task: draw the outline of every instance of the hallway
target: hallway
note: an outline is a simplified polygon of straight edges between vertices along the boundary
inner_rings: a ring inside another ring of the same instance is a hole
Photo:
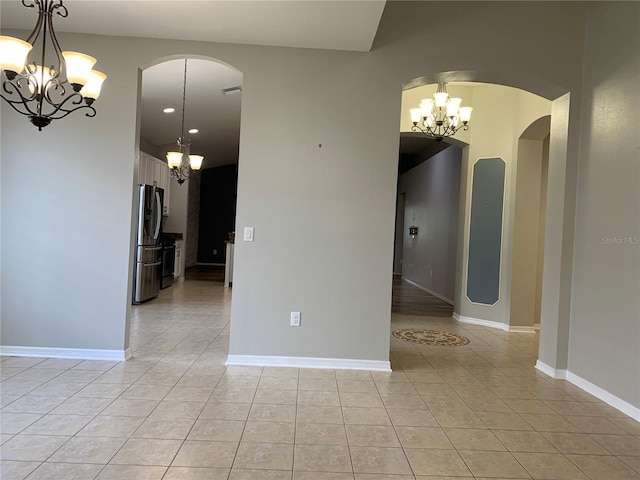
[[[392,300],[392,313],[415,315],[443,317],[451,317],[453,313],[453,306],[428,293],[406,281],[399,275],[393,275]]]
[[[456,323],[450,318],[393,314],[391,328],[435,329],[459,334],[471,340],[468,345],[453,347],[426,346],[391,337],[392,373],[359,371],[224,366],[228,350],[231,291],[212,281],[184,280],[162,291],[158,299],[133,308],[131,324],[131,360],[123,363],[113,362],[7,357],[1,357],[2,386],[1,479],[179,480],[388,480],[482,478],[628,480],[640,478],[640,424],[569,383],[544,376],[533,368],[537,354],[537,335],[512,333]]]

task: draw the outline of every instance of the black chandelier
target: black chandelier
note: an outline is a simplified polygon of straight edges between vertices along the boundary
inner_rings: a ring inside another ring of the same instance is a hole
[[[63,18],[68,17],[68,12],[62,0],[22,0],[23,7],[38,8],[38,19],[34,28],[26,41],[7,36],[0,36],[0,68],[4,73],[1,96],[18,113],[28,116],[31,122],[40,131],[54,120],[61,119],[78,110],[86,110],[86,116],[93,117],[97,114],[92,104],[99,97],[101,86],[107,75],[92,69],[97,59],[81,53],[61,50],[53,26],[53,14]],[[38,38],[41,40],[39,63],[29,57]],[[46,67],[47,55],[55,58],[55,62]],[[53,52],[46,52],[49,47]]]
[[[178,151],[174,151],[166,153],[167,162],[171,172],[171,176],[176,180],[179,185],[182,185],[195,170],[200,170],[204,157],[201,155],[196,155],[190,154],[191,139],[186,136],[185,129],[186,94],[187,76],[187,59],[185,59],[184,68],[183,94],[182,103],[182,110],[181,133],[177,139]]]
[[[452,136],[459,130],[468,130],[472,107],[460,107],[461,98],[450,98],[446,88],[446,83],[438,83],[437,90],[432,99],[423,99],[419,108],[414,108],[410,109],[412,125],[412,131],[420,131],[433,138],[438,141],[442,141],[444,137]]]

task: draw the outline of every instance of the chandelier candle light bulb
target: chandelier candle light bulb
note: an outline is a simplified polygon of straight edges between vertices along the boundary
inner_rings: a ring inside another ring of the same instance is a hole
[[[91,70],[87,81],[80,91],[80,93],[83,97],[86,103],[90,105],[99,97],[102,85],[107,76],[103,73],[95,70]]]
[[[183,153],[181,152],[168,152],[166,155],[169,168],[171,169],[178,168],[181,166],[183,159]]]
[[[189,159],[190,167],[194,170],[200,170],[203,162],[204,156],[200,155],[189,155]]]
[[[42,95],[44,87],[45,92],[49,85],[51,80],[55,73],[48,68],[44,68],[41,66],[37,66],[34,72],[29,75],[28,80],[28,88],[31,94],[37,93],[37,95]]]
[[[27,57],[33,46],[29,43],[12,37],[4,36],[0,36],[0,67],[9,79],[13,79],[16,75],[24,70]]]
[[[64,51],[62,54],[65,61],[67,79],[73,87],[74,91],[78,92],[87,82],[91,73],[93,66],[96,62],[96,59],[88,55],[76,52]]]
[[[423,99],[420,104],[419,108],[414,108],[410,109],[410,114],[412,125],[412,131],[420,131],[433,138],[439,142],[445,137],[453,136],[459,129],[468,130],[472,107],[461,107],[462,98],[450,98],[446,89],[446,83],[439,83],[436,92],[431,99]]]

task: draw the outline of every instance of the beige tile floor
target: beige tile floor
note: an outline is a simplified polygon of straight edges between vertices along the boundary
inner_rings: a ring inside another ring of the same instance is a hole
[[[274,480],[545,479],[631,480],[640,478],[640,424],[567,382],[551,379],[534,370],[538,335],[518,334],[459,324],[450,319],[394,315],[391,327],[422,327],[462,333],[472,342],[462,347],[427,347],[391,338],[392,373],[357,371],[223,366],[227,354],[230,292],[212,282],[186,281],[161,292],[159,299],[133,309],[131,347],[133,358],[125,363],[32,358],[1,357],[1,480],[23,479],[174,480]]]

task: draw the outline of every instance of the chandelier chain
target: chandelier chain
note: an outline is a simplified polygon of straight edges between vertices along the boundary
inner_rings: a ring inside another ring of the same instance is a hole
[[[186,100],[187,76],[187,59],[185,58],[184,72],[183,83],[183,87],[182,110],[181,133],[181,143],[185,142],[185,122]]]
[[[178,148],[178,152],[169,152],[166,154],[168,166],[171,172],[171,176],[176,180],[179,185],[182,185],[195,170],[200,170],[204,156],[198,155],[191,155],[190,148],[191,140],[186,134],[185,128],[186,106],[187,80],[187,69],[188,59],[184,59],[183,87],[181,129],[180,135],[177,140]]]

